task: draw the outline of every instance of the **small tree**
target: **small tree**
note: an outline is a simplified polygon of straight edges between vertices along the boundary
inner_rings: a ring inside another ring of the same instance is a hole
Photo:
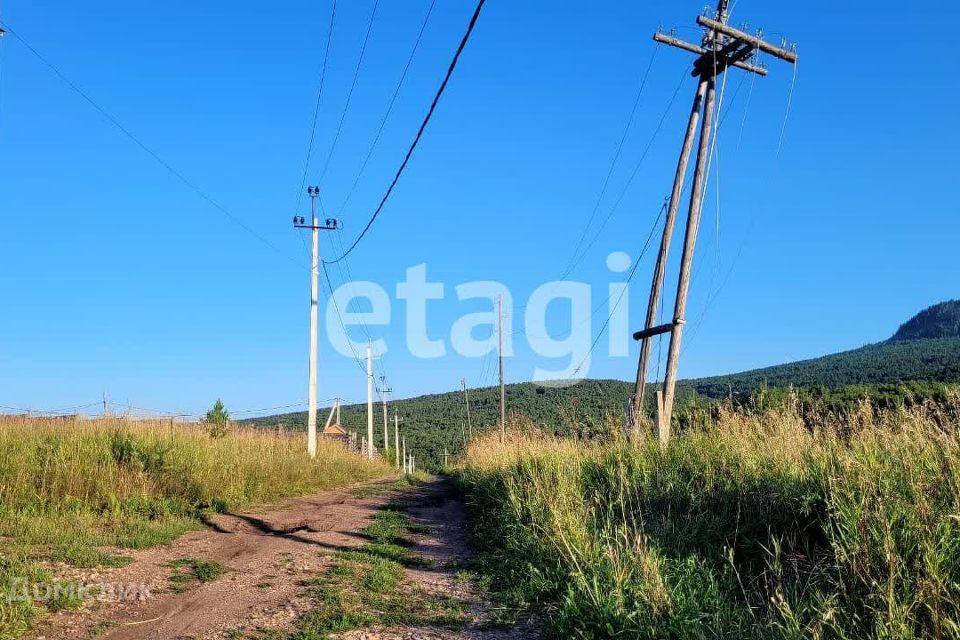
[[[225,408],[221,400],[218,399],[212,409],[207,412],[206,417],[210,436],[214,438],[219,438],[226,435],[229,427],[229,413]]]

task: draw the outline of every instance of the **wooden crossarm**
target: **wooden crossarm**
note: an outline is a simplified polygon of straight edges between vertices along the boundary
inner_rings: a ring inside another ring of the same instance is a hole
[[[670,45],[687,51],[701,55],[706,55],[708,52],[700,46],[696,45],[662,33],[655,33],[654,40],[661,43]],[[741,61],[729,61],[730,66],[764,76],[768,75],[768,70],[762,67],[754,65]]]
[[[697,17],[697,23],[702,26],[744,42],[754,48],[791,63],[797,63],[798,57],[796,52],[777,47],[765,41],[758,37],[737,29],[731,27],[721,22],[706,17],[701,15]]]

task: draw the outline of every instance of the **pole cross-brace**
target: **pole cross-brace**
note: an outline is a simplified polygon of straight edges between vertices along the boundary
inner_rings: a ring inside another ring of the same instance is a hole
[[[636,341],[644,340],[652,337],[666,333],[671,331],[675,325],[675,323],[667,323],[661,325],[648,328],[634,333],[632,338]]]
[[[744,62],[754,53],[755,48],[736,39],[732,39],[719,51],[707,50],[694,62],[693,76],[719,75],[729,66]]]

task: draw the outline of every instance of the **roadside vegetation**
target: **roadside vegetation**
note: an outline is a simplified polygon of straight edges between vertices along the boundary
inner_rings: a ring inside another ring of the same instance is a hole
[[[123,551],[162,544],[201,524],[203,516],[296,495],[303,495],[390,474],[391,468],[350,453],[336,443],[320,442],[316,461],[306,458],[304,438],[238,429],[212,437],[205,428],[157,421],[44,419],[0,417],[0,640],[18,638],[45,609],[81,604],[7,601],[18,579],[26,578],[29,584],[51,583],[57,562],[84,568],[121,566],[127,562]],[[187,574],[200,580],[209,573],[205,567],[189,566]]]
[[[858,410],[811,425],[794,398],[760,409],[719,405],[701,425],[684,429],[665,448],[652,439],[631,445],[614,436],[590,441],[555,438],[528,424],[501,444],[496,436],[473,442],[457,475],[468,500],[483,573],[503,607],[517,615],[527,610],[540,611],[549,638],[960,638],[960,395],[948,399],[879,411],[865,401]]]
[[[295,631],[260,629],[249,631],[233,630],[227,637],[238,640],[317,640],[356,629],[404,627],[408,629],[424,627],[436,630],[454,630],[462,628],[469,618],[465,603],[454,597],[429,593],[406,573],[406,569],[430,569],[433,563],[413,551],[416,542],[413,536],[431,533],[429,529],[413,522],[406,512],[408,496],[399,493],[375,514],[371,522],[359,533],[365,543],[355,548],[343,548],[332,554],[330,565],[322,574],[303,582],[311,601],[311,610],[294,621]],[[421,473],[405,477],[394,484],[393,491],[404,492],[430,479]]]

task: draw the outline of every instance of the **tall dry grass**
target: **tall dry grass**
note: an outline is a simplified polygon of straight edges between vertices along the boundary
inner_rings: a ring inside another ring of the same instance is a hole
[[[749,414],[720,409],[709,427],[679,434],[667,448],[651,440],[631,445],[615,439],[603,444],[557,440],[538,433],[513,434],[504,444],[493,438],[472,443],[460,475],[470,499],[485,564],[506,603],[518,610],[535,604],[548,610],[549,632],[557,637],[694,638],[708,637],[783,638],[956,638],[960,636],[960,445],[956,406],[929,405],[879,415],[866,408],[840,422],[810,430],[794,407]]]
[[[141,548],[165,542],[198,525],[205,512],[222,511],[337,487],[394,473],[388,465],[369,461],[332,442],[320,441],[316,460],[306,457],[304,438],[249,430],[236,430],[222,438],[213,438],[198,425],[175,425],[167,421],[95,420],[0,417],[0,640],[16,638],[27,629],[38,608],[30,604],[6,602],[12,580],[21,576],[50,579],[44,567],[54,560],[77,566],[110,566],[123,562],[114,549]]]

